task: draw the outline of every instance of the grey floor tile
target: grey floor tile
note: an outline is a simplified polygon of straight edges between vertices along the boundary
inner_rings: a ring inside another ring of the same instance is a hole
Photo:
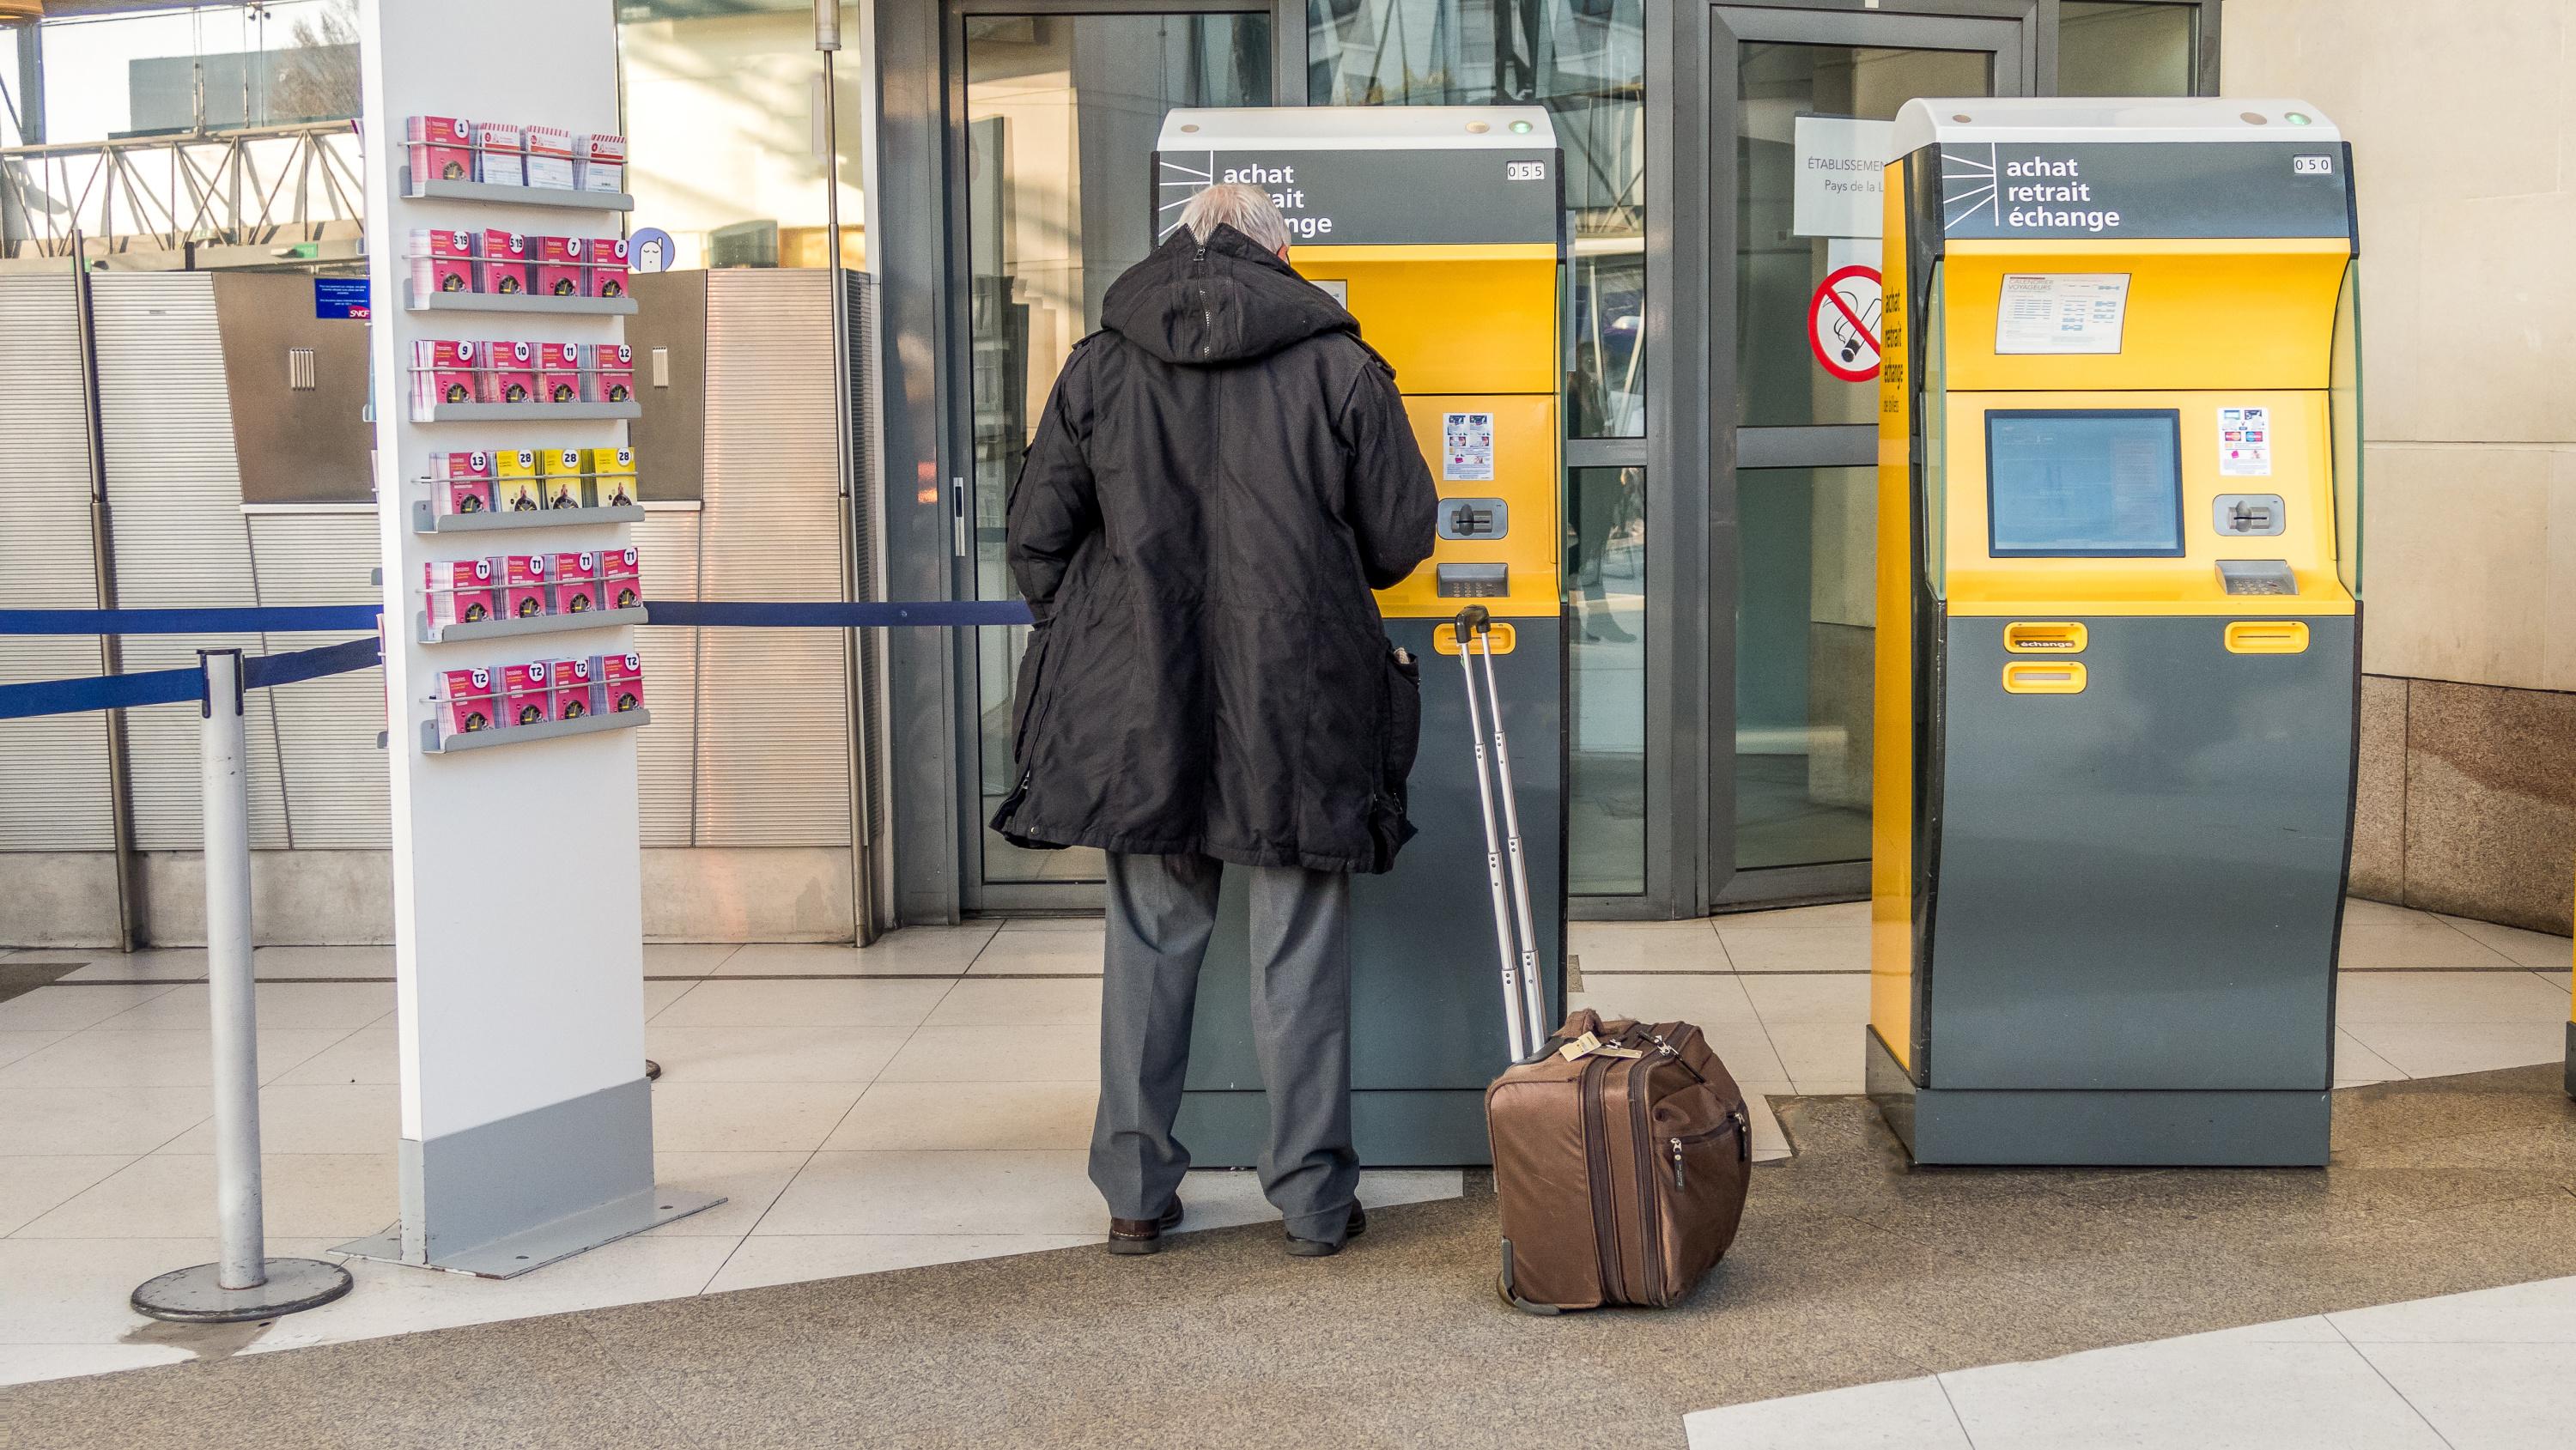
[[[2576,1350],[2564,1343],[2372,1343],[2359,1346],[2360,1353],[2455,1450],[2564,1450],[2576,1436]]]
[[[2338,1312],[2329,1316],[2336,1329],[2355,1344],[2404,1343],[2532,1343],[2576,1346],[2576,1277],[2561,1278]]]
[[[2147,1450],[2448,1450],[2440,1438],[2349,1344],[2188,1340],[2128,1346],[2035,1363],[1985,1367],[1940,1376],[1962,1425],[1978,1450],[2061,1450],[2065,1447],[2115,1444]]]
[[[2516,963],[2532,969],[2552,969],[2563,975],[2576,963],[2576,942],[2569,937],[2533,931],[2463,917],[2441,916],[2442,921]]]
[[[1925,1376],[1701,1411],[1684,1418],[1690,1450],[1890,1450],[1973,1450],[1937,1378]]]

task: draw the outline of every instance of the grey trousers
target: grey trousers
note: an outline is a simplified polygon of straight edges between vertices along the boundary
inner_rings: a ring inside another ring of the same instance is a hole
[[[1188,1151],[1171,1133],[1184,1089],[1200,965],[1215,923],[1222,869],[1248,871],[1250,880],[1251,1022],[1270,1114],[1270,1132],[1259,1166],[1264,1191],[1298,1238],[1342,1242],[1359,1180],[1350,1119],[1349,1058],[1350,981],[1348,876],[1291,867],[1231,867],[1201,856],[1111,855],[1107,859],[1107,921],[1101,1049],[1101,1092],[1089,1160],[1090,1175],[1116,1218],[1150,1219],[1167,1210],[1189,1165]]]

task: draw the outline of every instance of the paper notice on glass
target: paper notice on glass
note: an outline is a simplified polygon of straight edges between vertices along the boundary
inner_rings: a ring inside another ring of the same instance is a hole
[[[2272,472],[2269,444],[2268,407],[2222,407],[2218,411],[2220,473],[2224,476],[2269,476]]]
[[[1894,144],[1894,123],[1800,114],[1793,121],[1792,235],[1879,239],[1884,228],[1880,180]]]
[[[1995,346],[1997,354],[2116,354],[2121,351],[2126,297],[2130,280],[2129,274],[2007,274],[2002,278]]]

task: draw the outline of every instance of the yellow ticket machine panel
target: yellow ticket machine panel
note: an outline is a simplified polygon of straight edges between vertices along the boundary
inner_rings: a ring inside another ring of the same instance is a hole
[[[1421,670],[1421,748],[1410,773],[1406,813],[1419,832],[1387,875],[1356,878],[1352,892],[1354,1134],[1366,1164],[1485,1162],[1481,1090],[1507,1059],[1460,657],[1450,622],[1468,605],[1486,606],[1510,747],[1547,1004],[1562,1006],[1564,695],[1558,304],[1562,244],[1561,154],[1544,108],[1503,106],[1175,110],[1164,122],[1154,160],[1158,242],[1176,226],[1188,197],[1206,185],[1236,181],[1265,188],[1290,225],[1290,265],[1350,311],[1364,341],[1391,365],[1440,497],[1433,554],[1415,573],[1378,596],[1388,640]],[[1257,1162],[1267,1124],[1245,1008],[1241,901],[1230,894],[1204,970],[1180,1132],[1202,1165]]]
[[[2358,662],[2358,408],[2350,152],[2330,122],[2299,101],[1984,99],[1908,103],[1886,172],[1874,802],[1871,1087],[1921,1162],[2323,1162],[2332,1044],[2331,989],[2350,816]]]

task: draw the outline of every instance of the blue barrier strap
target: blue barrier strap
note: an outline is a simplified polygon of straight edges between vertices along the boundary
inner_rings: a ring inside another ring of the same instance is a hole
[[[1026,604],[1016,601],[838,602],[744,602],[646,601],[649,623],[665,626],[732,627],[923,627],[1027,624],[1033,621]],[[0,635],[170,634],[374,630],[379,605],[91,610],[0,610]]]
[[[0,720],[200,700],[203,676],[197,667],[0,686]],[[381,661],[377,639],[370,637],[341,644],[244,660],[245,688],[267,688],[374,667]]]
[[[124,708],[199,700],[203,678],[199,668],[189,667],[120,675],[49,681],[0,686],[0,719]]]
[[[88,610],[0,610],[0,635],[203,634],[354,630],[373,632],[380,606],[370,605]]]
[[[647,601],[648,623],[659,626],[736,627],[816,627],[839,628],[1008,625],[1032,623],[1032,614],[1021,601],[842,602],[751,603],[747,602]]]
[[[382,661],[379,641],[371,636],[339,644],[278,655],[245,658],[244,665],[245,687],[254,689],[272,687],[374,667]]]
[[[117,610],[0,610],[0,635],[173,634],[367,630],[367,638],[286,654],[244,659],[245,688],[271,687],[373,667],[382,660],[374,633],[377,605]],[[939,601],[910,603],[646,601],[648,622],[660,626],[865,628],[1012,625],[1033,622],[1026,604],[1016,601]],[[0,720],[188,701],[200,697],[200,670],[179,669],[0,686]]]

